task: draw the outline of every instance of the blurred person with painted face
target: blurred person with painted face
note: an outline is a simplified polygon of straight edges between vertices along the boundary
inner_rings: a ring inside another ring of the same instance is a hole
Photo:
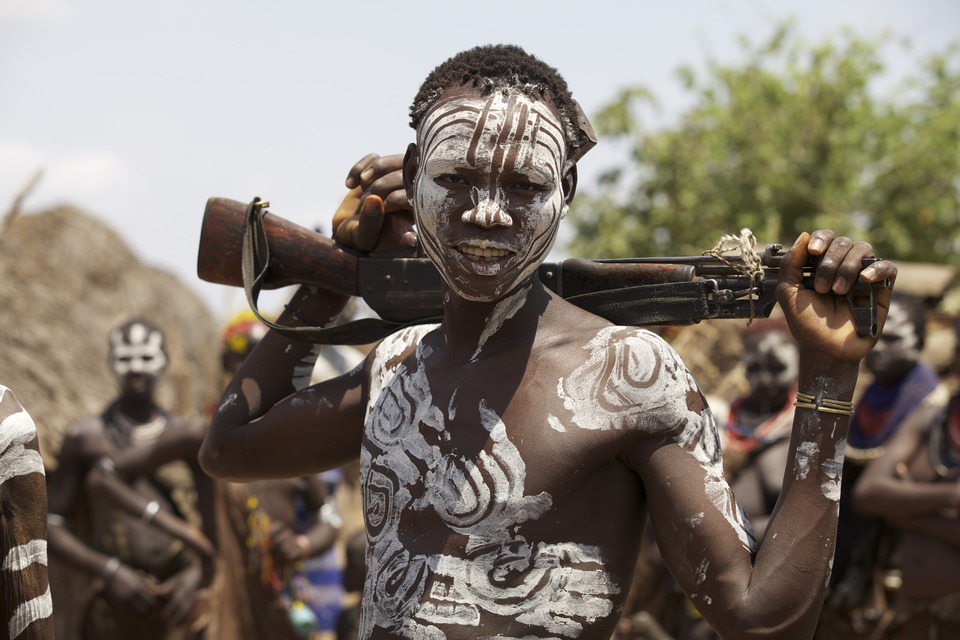
[[[879,623],[882,627],[878,635],[891,639],[960,637],[960,392],[949,393],[945,386],[928,395],[886,442],[883,453],[865,467],[853,491],[853,505],[856,510],[883,519],[891,529],[891,553],[879,570],[889,606]],[[955,322],[955,334],[958,339],[954,359],[954,372],[960,374],[960,317]]]
[[[926,336],[926,304],[920,299],[907,294],[898,293],[893,295],[886,325],[875,346],[864,358],[864,365],[873,378],[856,404],[847,441],[841,492],[837,550],[831,580],[831,591],[826,607],[831,623],[848,625],[854,630],[868,628],[877,623],[887,606],[882,596],[882,577],[878,574],[891,550],[892,540],[883,520],[854,508],[852,497],[853,489],[866,465],[883,454],[887,443],[941,384],[937,373],[920,359]],[[842,632],[834,628],[824,637]]]
[[[334,231],[337,239],[362,252],[411,237],[384,222],[397,202],[414,212],[417,240],[443,278],[443,322],[400,329],[380,342],[359,368],[312,386],[298,375],[316,357],[314,347],[269,331],[226,389],[201,450],[202,466],[214,476],[235,480],[305,475],[359,459],[368,551],[359,636],[363,638],[610,638],[623,608],[647,517],[664,545],[664,560],[685,592],[722,636],[800,638],[812,634],[829,568],[836,511],[829,475],[849,418],[817,404],[797,413],[791,458],[812,472],[792,477],[760,547],[724,479],[716,423],[689,370],[662,338],[645,329],[612,325],[551,293],[536,276],[576,190],[578,158],[590,147],[586,121],[558,72],[516,46],[479,46],[441,63],[425,80],[410,110],[416,140],[402,159],[369,157],[349,172],[348,187],[383,188],[384,198],[371,195]],[[861,269],[872,248],[823,230],[801,235],[782,261],[778,297],[801,351],[799,381],[815,400],[851,398],[860,360],[875,340],[857,336],[844,295],[857,277],[870,281],[895,276],[896,266],[886,260]],[[328,324],[348,300],[316,288],[301,286],[280,318],[281,325]],[[822,255],[815,290],[801,287],[801,268],[810,254]],[[881,323],[890,293],[879,293]]]
[[[746,393],[732,402],[727,419],[722,424],[724,466],[732,488],[758,536],[762,538],[768,520],[779,497],[789,454],[790,438],[794,416],[800,355],[785,323],[779,319],[755,321],[743,334],[743,370],[748,389]]]
[[[112,460],[129,450],[147,451],[166,434],[195,428],[157,404],[155,397],[156,384],[169,363],[161,330],[146,320],[136,319],[116,328],[109,333],[110,363],[118,382],[119,394],[101,414],[84,419],[68,427],[50,485],[48,533],[51,555],[89,576],[94,583],[94,594],[85,608],[80,635],[86,639],[202,638],[205,614],[198,594],[206,579],[199,547],[211,552],[201,535],[196,535],[194,547],[155,524],[176,522],[170,528],[195,533],[195,522],[202,517],[194,496],[210,481],[193,459],[166,464],[149,475],[119,477]],[[124,482],[142,502],[144,508],[135,516],[87,488],[87,479],[95,468],[116,482]]]

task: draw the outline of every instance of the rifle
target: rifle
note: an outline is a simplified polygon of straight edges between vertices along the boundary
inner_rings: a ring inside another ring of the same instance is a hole
[[[442,279],[431,260],[421,257],[365,257],[352,254],[329,238],[265,211],[268,204],[256,198],[250,205],[224,198],[210,198],[205,206],[198,256],[198,277],[211,283],[244,287],[253,311],[260,289],[275,289],[296,284],[315,285],[335,293],[360,297],[380,316],[329,329],[280,327],[265,320],[268,325],[291,335],[323,344],[363,344],[371,342],[401,326],[439,320],[442,316]],[[539,276],[544,285],[568,301],[620,325],[688,325],[707,319],[768,317],[776,304],[775,292],[783,250],[780,244],[767,244],[760,256],[760,271],[749,271],[744,257],[714,255],[612,259],[569,259],[540,265]],[[858,336],[878,335],[876,290],[893,285],[888,281],[872,284],[858,280],[846,297],[852,309]],[[812,288],[815,263],[804,266],[804,285]],[[864,259],[863,268],[879,259]]]

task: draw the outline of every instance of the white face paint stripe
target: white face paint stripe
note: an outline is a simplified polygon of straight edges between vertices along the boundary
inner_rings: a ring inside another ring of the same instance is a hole
[[[472,105],[458,101],[456,102],[446,102],[442,103],[443,110],[429,115],[425,120],[420,143],[423,152],[432,153],[434,149],[442,143],[450,140],[454,136],[441,138],[440,136],[445,132],[460,125],[476,126],[481,110]]]
[[[455,214],[468,224],[476,223],[485,228],[498,226],[511,227],[517,224],[516,247],[496,247],[515,251],[516,257],[505,264],[490,264],[488,275],[504,274],[495,292],[471,297],[466,276],[440,269],[449,286],[463,296],[475,300],[495,298],[532,275],[538,263],[545,259],[553,244],[559,223],[567,211],[560,177],[565,165],[565,148],[562,128],[557,117],[548,106],[515,91],[496,92],[485,98],[456,98],[443,101],[425,116],[418,133],[419,164],[413,199],[422,242],[427,254],[440,266],[446,253],[453,250],[444,243],[441,233]],[[449,190],[433,181],[437,176],[445,174],[463,175],[464,170],[484,177],[484,182],[470,185],[471,208],[453,211],[448,201]],[[503,187],[511,180],[514,171],[527,176],[527,180],[549,188],[513,203]],[[461,238],[483,244],[479,233],[477,239]]]
[[[126,337],[120,327],[110,333],[111,351],[111,362],[115,373],[119,376],[123,376],[129,373],[142,373],[150,375],[157,375],[164,369],[167,363],[166,355],[163,351],[163,334],[158,330],[149,330],[143,325],[137,322],[129,327],[128,333]]]

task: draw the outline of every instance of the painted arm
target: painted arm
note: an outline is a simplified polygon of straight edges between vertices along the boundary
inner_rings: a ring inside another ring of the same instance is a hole
[[[683,590],[722,638],[811,638],[819,616],[835,546],[843,449],[850,416],[810,409],[797,409],[782,493],[766,531],[762,545],[756,545],[722,473],[716,426],[701,396],[688,392],[683,406],[688,413],[667,441],[649,437],[632,451],[629,463],[641,475],[648,497],[651,520],[658,540],[675,541],[660,550]],[[860,275],[861,259],[871,255],[870,245],[854,244],[829,232],[816,232],[814,244],[805,233],[783,259],[777,297],[801,351],[799,389],[814,398],[851,401],[860,360],[872,348],[875,338],[857,336],[847,301],[831,293],[845,294],[858,276],[870,282],[896,276],[896,266],[884,261],[875,263]],[[803,287],[800,266],[809,259],[808,252],[822,255],[814,290]],[[889,289],[877,293],[881,327],[889,304]]]
[[[340,466],[359,456],[364,410],[365,371],[360,369],[313,386],[307,386],[319,350],[314,344],[285,337],[271,329],[248,357],[225,390],[216,410],[200,451],[200,461],[205,471],[214,477],[234,481],[305,476]],[[313,324],[327,324],[339,314],[347,301],[346,297],[301,286],[277,321],[290,326],[303,326],[306,318]]]

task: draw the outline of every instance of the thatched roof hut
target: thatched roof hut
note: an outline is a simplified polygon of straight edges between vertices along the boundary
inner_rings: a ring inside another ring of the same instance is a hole
[[[187,417],[203,411],[216,399],[219,385],[219,327],[210,312],[187,286],[168,273],[142,264],[119,235],[93,216],[67,206],[6,220],[0,239],[0,383],[10,387],[37,423],[43,457],[49,469],[54,469],[65,428],[73,421],[100,411],[117,393],[117,384],[107,364],[109,330],[134,317],[146,317],[166,331],[170,365],[158,388],[158,400],[167,408]]]

